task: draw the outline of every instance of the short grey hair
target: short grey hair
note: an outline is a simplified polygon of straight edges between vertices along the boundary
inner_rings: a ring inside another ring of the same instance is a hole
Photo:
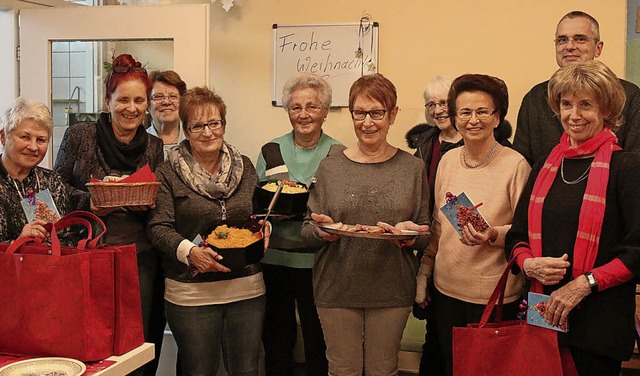
[[[14,103],[5,113],[2,119],[2,128],[6,136],[10,134],[14,129],[20,125],[26,120],[30,120],[35,122],[47,130],[49,138],[51,136],[53,129],[53,120],[52,115],[47,106],[40,102],[33,102],[23,97],[18,97]]]
[[[438,75],[428,83],[423,93],[424,98],[426,103],[430,97],[438,97],[446,99],[448,95],[453,80],[451,77],[447,76]]]
[[[324,107],[329,108],[332,101],[332,89],[328,82],[317,75],[305,72],[299,72],[287,80],[283,88],[282,98],[283,108],[287,111],[291,101],[291,97],[294,92],[298,90],[310,88],[316,90],[318,94],[318,96]]]

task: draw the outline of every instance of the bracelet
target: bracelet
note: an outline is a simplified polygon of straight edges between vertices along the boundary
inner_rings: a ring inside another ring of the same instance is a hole
[[[188,264],[188,266],[191,266],[192,264],[190,259],[191,253],[191,251],[196,247],[191,247],[189,250],[189,251],[186,257]]]

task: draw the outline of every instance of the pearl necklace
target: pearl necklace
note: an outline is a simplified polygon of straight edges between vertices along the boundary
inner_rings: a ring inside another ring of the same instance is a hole
[[[488,156],[482,161],[478,163],[474,164],[469,164],[467,161],[466,151],[466,147],[463,147],[462,152],[463,161],[466,167],[472,169],[478,168],[479,167],[487,163],[494,155],[498,147],[499,143],[496,142],[494,146]]]
[[[565,179],[564,172],[564,162],[565,158],[563,156],[561,163],[561,178],[564,183],[569,185],[573,185],[577,184],[581,182],[587,178],[590,170],[591,168],[591,163],[581,176],[576,179],[572,181],[568,181]]]

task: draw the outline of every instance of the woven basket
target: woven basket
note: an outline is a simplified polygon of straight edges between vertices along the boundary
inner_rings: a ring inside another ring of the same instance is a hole
[[[153,205],[161,182],[121,183],[117,182],[93,182],[86,184],[90,192],[93,203],[96,207],[102,208],[131,206]]]

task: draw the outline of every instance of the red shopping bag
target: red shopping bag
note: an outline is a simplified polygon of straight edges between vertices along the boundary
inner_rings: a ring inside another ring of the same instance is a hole
[[[144,342],[135,245],[118,246],[98,245],[100,239],[106,231],[104,223],[90,212],[72,212],[49,227],[52,244],[37,244],[40,240],[25,238],[18,239],[10,245],[0,244],[0,301],[9,303],[0,305],[0,315],[5,321],[0,327],[0,353],[24,356],[66,356],[84,361],[101,360],[113,354],[120,355],[139,346]],[[87,230],[87,239],[81,240],[76,247],[61,247],[55,231],[71,225],[83,225]],[[92,222],[102,231],[97,237],[92,237]]]
[[[572,375],[576,373],[569,353],[561,355],[557,339],[557,332],[536,326],[528,325],[525,320],[502,321],[501,317],[504,294],[508,277],[514,260],[512,259],[505,270],[487,304],[479,323],[475,324],[470,324],[466,327],[453,327],[453,373],[457,376],[497,376],[508,375],[531,376],[538,375],[553,376]],[[489,324],[488,320],[497,301],[498,303],[494,322]]]
[[[2,320],[0,327],[0,353],[21,356],[62,356],[87,361],[104,359],[112,354],[114,330],[114,257],[112,252],[90,252],[60,246],[55,225],[49,225],[52,244],[39,244],[39,239],[21,238],[9,245],[0,243],[0,316]]]
[[[95,224],[101,232],[93,239],[79,242],[79,247],[85,246],[90,249],[105,252],[112,252],[114,257],[114,321],[113,354],[121,355],[143,344],[144,340],[140,291],[137,262],[137,255],[135,245],[124,245],[120,246],[98,245],[99,240],[106,232],[106,227],[102,220],[92,213],[84,211],[74,211],[56,223],[83,224],[89,224],[88,231],[88,239],[92,237],[90,224]]]

